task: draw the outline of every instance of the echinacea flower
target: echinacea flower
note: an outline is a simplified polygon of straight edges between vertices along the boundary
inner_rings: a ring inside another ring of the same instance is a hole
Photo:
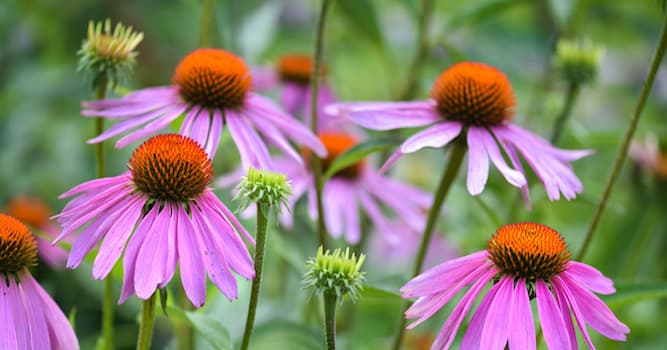
[[[237,298],[237,286],[233,271],[248,279],[254,278],[253,264],[247,249],[238,232],[254,245],[254,240],[233,215],[208,187],[213,175],[212,165],[204,150],[195,141],[181,135],[166,134],[152,137],[137,148],[129,160],[129,171],[118,176],[93,180],[79,185],[64,193],[60,198],[75,196],[58,216],[64,229],[56,241],[78,229],[84,228],[74,242],[67,264],[68,268],[76,268],[87,254],[97,243],[101,242],[92,270],[93,278],[104,279],[123,253],[124,279],[120,302],[124,302],[132,294],[143,300],[150,298],[157,288],[162,288],[173,278],[177,263],[180,263],[180,277],[187,296],[196,307],[202,306],[206,299],[206,274],[229,300]]]
[[[71,350],[80,349],[74,332],[67,318],[49,295],[37,282],[27,268],[36,264],[37,258],[37,243],[27,227],[23,223],[8,215],[0,213],[0,349],[38,349]]]
[[[130,132],[116,143],[116,147],[121,147],[146,137],[164,128],[185,113],[179,133],[190,137],[202,145],[211,158],[214,156],[224,124],[227,128],[239,151],[243,166],[247,169],[250,165],[262,169],[271,168],[271,161],[266,141],[274,145],[287,155],[300,162],[301,158],[289,143],[289,139],[312,149],[320,156],[325,156],[325,150],[313,133],[295,119],[281,110],[269,99],[251,91],[252,77],[243,60],[227,51],[209,48],[196,50],[187,55],[177,66],[170,86],[147,88],[133,92],[119,99],[108,99],[83,103],[82,115],[123,120],[88,142],[97,143],[144,125],[140,129]]]
[[[630,157],[643,169],[660,181],[667,181],[667,153],[661,150],[657,137],[653,134],[649,134],[644,141],[633,141],[630,146],[629,153]]]
[[[550,200],[558,200],[561,193],[567,199],[572,199],[584,189],[568,163],[590,154],[590,150],[560,150],[545,140],[511,123],[514,113],[515,101],[511,86],[505,75],[494,67],[474,62],[463,62],[453,65],[442,73],[433,86],[430,99],[424,101],[406,102],[361,102],[337,103],[326,107],[327,114],[346,116],[354,122],[367,128],[378,130],[430,126],[407,139],[387,161],[381,170],[386,170],[405,154],[412,153],[426,147],[442,147],[458,138],[465,139],[469,151],[468,162],[467,188],[470,194],[477,195],[481,193],[488,179],[489,159],[510,184],[521,188],[525,202],[529,203],[527,182],[519,155],[525,160],[543,184]],[[509,167],[501,150],[507,155],[513,167]]]
[[[431,195],[419,189],[380,175],[364,159],[340,170],[327,180],[323,188],[323,204],[326,224],[332,237],[338,238],[343,235],[347,243],[355,244],[361,239],[361,210],[366,214],[378,231],[383,233],[392,242],[398,242],[400,235],[396,230],[397,219],[413,232],[419,232],[423,227],[425,215],[432,202]],[[293,218],[290,214],[299,198],[306,195],[308,202],[308,212],[313,221],[317,219],[316,195],[313,175],[311,169],[289,159],[276,159],[276,171],[286,174],[292,186],[293,194],[288,200],[288,212],[281,215],[281,220],[285,226],[291,226]],[[329,155],[321,161],[324,173],[336,158],[358,142],[355,138],[343,133],[320,133],[319,137]],[[217,182],[218,186],[226,187],[233,184],[238,177],[238,172],[220,178]],[[385,214],[383,206],[391,210],[395,214],[393,218]],[[304,152],[305,158],[309,158],[309,152]]]
[[[281,56],[275,68],[269,69],[265,68],[254,71],[255,81],[254,86],[259,91],[268,90],[279,86],[280,90],[280,101],[282,105],[291,115],[301,116],[308,125],[311,119],[311,80],[314,67],[314,61],[310,55],[297,53],[292,53]],[[337,101],[333,91],[325,80],[318,87],[318,115],[322,118],[324,106]],[[325,77],[329,68],[323,63],[320,70],[320,76]],[[320,125],[326,129],[327,125]],[[321,123],[326,120],[320,119]]]
[[[24,195],[20,195],[11,198],[6,207],[6,212],[10,215],[25,223],[33,228],[52,238],[57,237],[61,230],[53,223],[48,220],[53,215],[51,209],[47,203],[40,199],[32,196]],[[64,267],[67,256],[67,251],[59,246],[52,245],[51,241],[35,235],[39,256],[52,268],[60,268]]]
[[[611,294],[615,292],[612,281],[591,266],[571,260],[566,243],[558,232],[544,225],[532,223],[517,223],[501,226],[489,241],[487,249],[441,264],[417,276],[400,289],[404,298],[419,298],[406,312],[406,318],[419,318],[407,328],[412,328],[429,318],[447,303],[463,288],[471,286],[446,320],[431,349],[449,349],[464,318],[483,289],[490,281],[494,284],[486,293],[474,314],[460,346],[461,349],[503,350],[508,343],[510,350],[528,350],[536,348],[536,336],[530,300],[536,299],[537,309],[546,344],[551,349],[578,349],[572,314],[584,339],[590,348],[594,349],[586,325],[612,340],[625,341],[629,330],[594,293]]]

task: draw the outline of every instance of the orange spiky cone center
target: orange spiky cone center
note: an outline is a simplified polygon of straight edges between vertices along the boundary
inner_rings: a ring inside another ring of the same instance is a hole
[[[511,85],[505,75],[496,68],[482,63],[472,62],[463,62],[451,66],[440,75],[432,87],[431,96],[437,103],[437,109],[444,119],[459,121],[468,125],[481,126],[498,125],[504,121],[512,119],[515,102]]]
[[[358,143],[356,139],[348,135],[342,133],[328,132],[324,132],[317,135],[327,150],[327,157],[322,159],[322,171],[326,172],[335,160],[339,156]],[[363,159],[336,172],[333,177],[343,178],[351,180],[358,178],[362,170],[365,161]],[[303,154],[305,160],[309,163],[312,153],[311,149],[304,149]]]
[[[314,68],[314,62],[311,56],[302,54],[289,54],[281,57],[277,65],[277,69],[281,79],[285,81],[293,82],[305,85],[310,83],[310,81]],[[320,68],[320,73],[323,77],[327,72],[327,66],[323,63]]]
[[[566,244],[558,232],[547,226],[534,223],[516,223],[506,225],[498,229],[489,241],[487,250],[490,254],[490,258],[503,274],[514,276],[518,278],[524,278],[529,281],[540,279],[547,281],[564,270],[566,264],[571,257]]]
[[[132,174],[133,183],[139,191],[156,200],[178,202],[185,202],[193,199],[203,193],[211,182],[213,177],[213,168],[210,160],[200,145],[191,139],[181,135],[173,134],[157,135],[148,140],[137,148],[130,158],[128,167]]]
[[[35,266],[37,259],[37,242],[27,227],[17,219],[5,214],[0,214],[0,274],[13,274],[18,272],[29,266]]]
[[[43,227],[48,221],[53,214],[49,205],[45,202],[37,198],[25,195],[13,197],[9,202],[6,209],[8,214],[29,225],[35,227]]]
[[[237,108],[243,104],[246,95],[250,90],[252,82],[251,74],[242,59],[229,52],[219,49],[206,48],[196,50],[187,55],[176,67],[172,80],[179,88],[180,95],[188,102],[208,108],[216,109]]]

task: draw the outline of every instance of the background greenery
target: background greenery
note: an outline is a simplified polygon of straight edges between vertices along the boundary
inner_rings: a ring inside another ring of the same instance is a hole
[[[437,1],[429,38],[435,44],[421,68],[416,99],[425,98],[435,77],[449,64],[464,59],[490,63],[505,72],[513,83],[518,100],[516,123],[546,137],[564,102],[565,85],[551,69],[555,40],[560,37],[586,37],[606,47],[597,83],[583,88],[560,146],[567,148],[595,148],[596,154],[573,164],[585,187],[585,192],[574,201],[549,202],[542,188],[535,186],[532,192],[533,210],[528,213],[522,206],[514,218],[508,217],[517,192],[493,169],[487,189],[476,199],[467,194],[462,175],[455,184],[439,227],[462,255],[481,249],[496,227],[513,220],[531,220],[552,226],[565,236],[573,252],[577,251],[590,222],[647,71],[664,15],[659,1],[587,0],[477,0],[473,1]],[[92,121],[79,116],[79,103],[94,96],[76,71],[77,51],[86,33],[87,21],[109,18],[128,24],[145,33],[135,74],[124,88],[131,89],[169,83],[175,63],[199,44],[201,3],[195,0],[163,1],[11,0],[0,3],[0,207],[16,194],[29,193],[47,200],[56,212],[65,204],[56,197],[71,186],[94,177],[94,150],[83,142],[93,135]],[[627,343],[614,343],[596,335],[594,341],[602,349],[663,349],[667,343],[665,303],[661,298],[667,296],[667,227],[665,185],[627,163],[585,261],[615,280],[619,293],[605,298],[621,320],[631,328]],[[329,81],[342,100],[394,100],[405,84],[407,69],[416,49],[416,31],[420,0],[337,0],[328,27],[325,58],[329,66]],[[320,314],[300,284],[306,258],[315,254],[315,230],[302,211],[295,213],[302,218],[292,230],[270,233],[264,284],[252,347],[258,349],[317,349],[321,347]],[[271,66],[281,54],[295,51],[312,52],[319,0],[250,1],[219,0],[215,2],[213,44],[237,52],[252,66]],[[356,306],[346,302],[338,316],[341,349],[381,349],[387,347],[396,326],[401,301],[393,295],[407,279],[412,262],[398,260],[390,270],[373,262],[373,256],[365,267],[371,287]],[[75,312],[76,327],[83,349],[94,348],[99,332],[101,282],[90,279],[90,267],[55,272],[42,264],[34,273],[67,313]],[[249,283],[240,280],[240,298],[231,304],[212,287],[203,311],[189,315],[171,305],[170,319],[187,319],[197,326],[197,348],[223,348],[240,337],[246,312]],[[395,175],[432,191],[446,159],[440,149],[418,153],[399,162]],[[664,67],[659,73],[637,134],[642,138],[651,131],[666,141],[667,76]],[[138,302],[134,298],[117,309],[117,346],[131,349],[136,339]],[[424,349],[446,317],[451,306],[407,335],[412,349]],[[225,137],[215,164],[218,175],[236,167],[237,161],[230,138]],[[115,150],[108,146],[108,175],[122,172],[133,147]],[[159,317],[153,347],[173,347],[171,325],[166,317]],[[220,189],[217,194],[234,209],[229,192]]]

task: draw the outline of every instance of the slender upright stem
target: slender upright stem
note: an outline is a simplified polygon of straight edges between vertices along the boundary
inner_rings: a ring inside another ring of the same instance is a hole
[[[260,203],[257,203],[257,209],[256,240],[254,264],[255,272],[255,276],[252,282],[250,299],[244,333],[242,341],[241,350],[247,350],[254,325],[254,321],[257,307],[261,282],[267,230],[267,222],[269,211],[265,212]]]
[[[415,96],[418,78],[423,62],[427,56],[430,46],[428,39],[428,31],[431,21],[432,15],[434,11],[434,0],[423,0],[418,25],[417,50],[410,65],[405,85],[399,96],[399,100],[410,100]]]
[[[211,31],[212,26],[214,11],[214,0],[202,0],[202,10],[201,27],[199,43],[199,47],[211,47]]]
[[[336,309],[337,297],[335,293],[325,292],[323,295],[324,311],[325,315],[325,342],[327,350],[335,350],[336,346],[335,344],[336,338]]]
[[[175,330],[177,338],[177,345],[179,350],[189,350],[194,349],[194,337],[193,330],[189,323],[184,321],[180,321],[174,325]],[[192,305],[186,295],[184,288],[179,283],[179,291],[178,295],[182,310],[187,311],[192,311]]]
[[[604,211],[612,190],[625,160],[628,150],[646,101],[651,91],[656,74],[663,58],[667,47],[667,16],[663,26],[658,46],[654,55],[651,66],[643,86],[632,117],[618,153],[610,176],[608,180],[602,196],[598,204],[596,211],[576,260],[582,260],[590,244],[599,222]]]
[[[319,19],[317,25],[314,54],[313,57],[314,63],[311,78],[311,97],[310,126],[313,133],[318,134],[318,94],[320,73],[324,46],[324,37],[326,18],[333,1],[329,0],[323,0]],[[327,247],[326,240],[327,230],[324,213],[322,196],[324,181],[322,174],[322,166],[321,159],[313,152],[311,158],[312,169],[313,173],[316,190],[316,196],[318,216],[318,233],[319,243],[325,250]]]
[[[465,140],[461,137],[454,141],[447,167],[445,169],[436,192],[433,204],[429,212],[426,225],[422,235],[422,239],[416,259],[413,273],[413,277],[416,276],[421,272],[437,219],[445,199],[453,182],[457,175],[462,163],[463,158],[466,152],[466,147]],[[406,321],[404,317],[405,311],[410,307],[411,303],[407,301],[402,310],[399,326],[393,347],[394,350],[397,350],[401,348]]]
[[[566,123],[570,116],[575,102],[580,90],[578,84],[574,83],[569,83],[564,103],[562,110],[560,114],[556,120],[553,128],[550,140],[552,144],[556,144],[560,138],[565,127]]]
[[[138,340],[136,350],[149,350],[151,345],[152,337],[153,333],[155,310],[155,306],[156,292],[148,299],[142,302],[141,321]]]
[[[104,281],[104,289],[102,307],[102,322],[103,346],[105,350],[109,350],[114,349],[114,306],[115,306],[113,294],[113,277],[107,276]],[[105,176],[105,169],[104,142],[100,142],[95,145],[96,165],[96,178],[102,178]],[[97,87],[95,93],[96,100],[100,100],[105,98],[107,90],[107,82],[104,78]],[[100,117],[94,118],[94,132],[96,137],[104,132],[104,119]]]

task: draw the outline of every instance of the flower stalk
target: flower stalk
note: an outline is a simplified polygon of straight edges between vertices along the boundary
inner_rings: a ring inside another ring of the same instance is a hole
[[[142,303],[141,318],[141,322],[139,331],[139,335],[136,350],[149,350],[151,345],[152,338],[154,325],[155,309],[155,299],[156,293],[155,293]]]
[[[335,293],[331,292],[325,292],[323,296],[324,309],[325,325],[325,334],[326,350],[335,350],[336,346],[336,311],[337,297]]]
[[[320,78],[320,71],[322,63],[324,44],[324,36],[326,20],[333,1],[329,0],[323,0],[317,27],[313,60],[314,60],[311,81],[311,123],[310,127],[313,133],[317,135],[318,131],[318,93]],[[327,230],[322,199],[323,193],[324,180],[322,172],[322,161],[314,152],[311,156],[311,163],[314,179],[316,191],[316,197],[318,216],[318,236],[319,244],[323,247],[327,248],[327,239],[326,241]]]
[[[570,116],[575,102],[579,94],[580,89],[580,85],[576,83],[569,83],[568,86],[562,110],[555,122],[552,131],[550,139],[551,143],[555,145],[559,140],[567,122]]]
[[[588,249],[608,201],[627,155],[629,147],[647,99],[653,86],[654,81],[667,47],[667,18],[665,18],[662,29],[658,45],[652,60],[651,66],[643,86],[632,117],[623,139],[623,140],[601,198],[599,202],[583,243],[577,256],[576,260],[582,261]]]
[[[447,167],[446,167],[435,195],[433,204],[429,212],[426,225],[422,235],[422,239],[416,259],[412,277],[416,276],[421,272],[432,235],[443,204],[448,194],[452,184],[458,173],[467,149],[466,148],[465,140],[459,139],[454,141]],[[410,307],[411,303],[407,301],[402,309],[399,327],[392,349],[396,350],[400,349],[402,345],[406,320],[403,316],[406,310]]]

